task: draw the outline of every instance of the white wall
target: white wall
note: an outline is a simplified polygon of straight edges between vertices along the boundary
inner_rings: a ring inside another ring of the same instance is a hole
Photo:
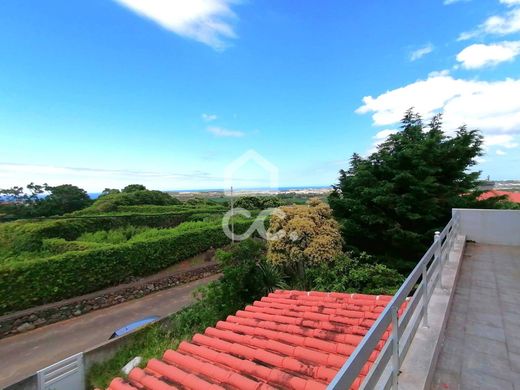
[[[467,239],[478,243],[502,245],[520,245],[520,211],[514,210],[498,210],[476,209],[453,209],[452,212],[454,216],[457,212],[460,216],[460,221],[461,233],[466,235]]]

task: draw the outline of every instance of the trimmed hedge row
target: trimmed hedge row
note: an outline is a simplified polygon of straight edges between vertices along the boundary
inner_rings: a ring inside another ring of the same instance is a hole
[[[62,238],[70,241],[75,239],[84,233],[102,230],[109,230],[129,225],[165,228],[174,227],[185,221],[203,220],[213,212],[204,208],[192,208],[186,210],[173,213],[149,214],[122,214],[118,213],[87,217],[75,217],[55,219],[49,219],[38,221],[18,221],[0,224],[0,245],[15,253],[30,251],[39,251],[42,247],[42,240],[48,238]],[[221,213],[220,209],[214,211],[217,215]]]
[[[72,251],[80,251],[92,249],[97,249],[106,246],[106,244],[93,242],[79,241],[68,241],[62,238],[51,238],[47,239],[42,239],[42,249],[44,253],[49,253],[54,255]]]
[[[179,261],[198,254],[212,247],[220,247],[229,242],[220,223],[198,223],[191,229],[171,229],[167,235],[161,234],[156,238],[136,239],[123,244],[107,246],[103,248],[64,253],[43,259],[9,264],[0,266],[0,315],[7,313],[88,293],[121,283],[132,277],[149,275],[161,270]],[[247,220],[235,221],[235,232],[244,233],[252,223]]]
[[[189,211],[206,213],[209,212],[225,212],[227,208],[221,205],[216,204],[214,205],[195,205],[183,204],[181,205],[165,206],[149,205],[127,206],[119,206],[117,210],[121,212],[144,213],[163,213],[178,212]]]

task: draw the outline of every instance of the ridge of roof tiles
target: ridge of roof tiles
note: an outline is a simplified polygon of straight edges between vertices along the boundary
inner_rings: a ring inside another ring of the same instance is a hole
[[[362,339],[392,297],[360,294],[333,293],[278,290],[228,317],[225,321],[219,321],[215,327],[208,327],[203,334],[194,335],[191,342],[182,341],[177,350],[166,350],[161,359],[151,359],[145,369],[135,368],[129,373],[127,381],[120,378],[113,379],[108,390],[135,390],[236,389],[257,390],[280,389],[311,390],[325,389]],[[390,327],[385,333],[351,389],[358,389],[389,335]],[[399,311],[400,316],[407,303]]]

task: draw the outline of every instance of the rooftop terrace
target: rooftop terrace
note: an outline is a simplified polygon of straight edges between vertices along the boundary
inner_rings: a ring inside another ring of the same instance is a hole
[[[504,246],[468,243],[465,252],[446,329],[444,343],[436,366],[432,389],[488,389],[507,390],[520,389],[520,246]]]

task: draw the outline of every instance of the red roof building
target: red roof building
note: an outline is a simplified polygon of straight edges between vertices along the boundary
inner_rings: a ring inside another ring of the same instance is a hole
[[[500,196],[507,196],[508,200],[512,202],[519,203],[520,203],[520,192],[512,192],[495,190],[491,190],[486,192],[479,196],[478,200],[485,200],[493,197]]]
[[[121,390],[228,389],[299,389],[304,390],[325,389],[362,339],[392,297],[358,294],[288,291],[276,291],[220,322],[193,337],[191,342],[182,342],[176,351],[166,350],[161,359],[151,359],[144,369],[134,368],[126,380],[115,378],[110,384],[109,390]],[[389,336],[390,328],[386,332],[352,388],[357,389]],[[404,307],[398,312],[401,316]]]

